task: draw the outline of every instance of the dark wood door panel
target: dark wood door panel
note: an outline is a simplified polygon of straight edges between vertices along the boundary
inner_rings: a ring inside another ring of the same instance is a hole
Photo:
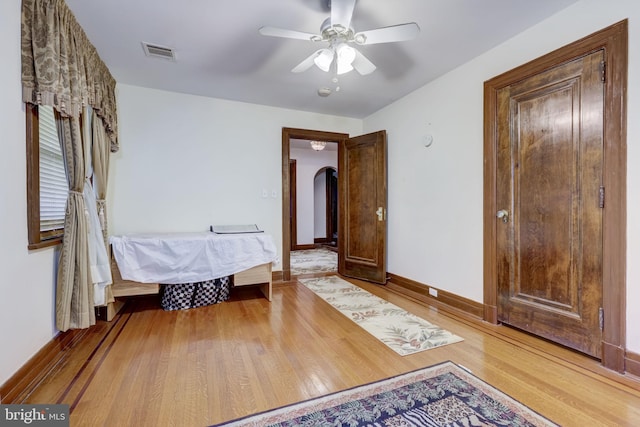
[[[573,244],[579,237],[577,227],[579,200],[575,153],[579,150],[576,132],[572,130],[573,121],[565,119],[571,118],[579,91],[575,87],[577,80],[573,79],[551,91],[546,90],[539,94],[530,94],[523,99],[512,96],[512,119],[519,128],[513,153],[515,162],[514,168],[515,192],[518,216],[514,224],[516,256],[515,298],[544,304],[559,310],[577,313],[577,288],[570,285],[577,282]]]
[[[332,169],[326,169],[326,236],[329,244],[335,246],[337,243],[338,221],[338,184],[336,170]]]
[[[504,88],[498,92],[498,207],[508,212],[507,223],[498,223],[498,320],[598,357],[601,351],[600,309],[602,305],[602,208],[598,202],[602,183],[603,145],[603,86],[600,75],[603,52],[596,52],[541,73]]]
[[[343,144],[339,157],[339,190],[341,218],[339,241],[339,272],[344,275],[378,283],[386,283],[386,132],[381,131],[349,139]]]
[[[346,223],[347,231],[345,256],[347,260],[356,259],[363,262],[375,263],[377,256],[377,246],[370,243],[375,241],[376,230],[377,226],[375,215],[377,201],[376,192],[375,171],[370,170],[371,165],[375,165],[375,146],[363,143],[352,147],[346,151],[346,171],[348,182],[361,184],[357,186],[352,185],[347,187],[346,194],[350,207],[346,217]]]
[[[510,156],[510,147],[502,141],[509,136],[510,122],[497,120],[510,109],[510,89],[530,78],[555,69],[576,59],[601,50],[604,54],[604,67],[602,75],[604,95],[604,114],[601,125],[596,119],[591,122],[602,128],[603,138],[602,185],[606,193],[603,212],[601,237],[602,241],[601,256],[590,250],[590,256],[597,256],[600,261],[600,273],[602,280],[602,323],[601,358],[603,366],[621,373],[625,371],[626,327],[626,244],[627,238],[626,169],[627,89],[628,73],[628,20],[625,19],[494,77],[484,83],[484,169],[483,189],[484,193],[483,222],[484,240],[483,245],[484,319],[492,323],[498,323],[499,283],[510,274],[504,271],[508,264],[505,259],[512,243],[508,238],[511,232],[495,214],[502,209],[511,209],[510,187],[505,187],[505,174],[508,183],[509,175],[499,170],[498,164],[504,164],[504,156]],[[583,267],[583,275],[593,274],[588,267],[599,268],[598,263],[586,261]],[[584,224],[583,229],[584,236],[597,233],[590,231],[591,226]],[[591,121],[583,121],[582,130],[588,133]],[[587,292],[581,292],[581,298],[599,298]],[[590,245],[596,240],[583,236],[583,242]],[[589,98],[590,93],[584,91],[581,96]]]

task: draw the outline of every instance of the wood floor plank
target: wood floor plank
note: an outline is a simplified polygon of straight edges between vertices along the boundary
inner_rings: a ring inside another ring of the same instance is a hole
[[[156,296],[133,298],[113,322],[99,324],[86,339],[74,346],[64,360],[24,403],[67,403],[72,405],[71,426],[205,426],[367,383],[448,360],[464,366],[480,378],[563,426],[636,426],[640,417],[640,383],[597,367],[598,362],[514,330],[454,316],[392,292],[382,286],[352,281],[365,289],[461,337],[465,341],[401,357],[296,281],[275,284],[272,302],[267,301],[256,288],[236,288],[227,302],[197,309],[165,312],[160,307]]]

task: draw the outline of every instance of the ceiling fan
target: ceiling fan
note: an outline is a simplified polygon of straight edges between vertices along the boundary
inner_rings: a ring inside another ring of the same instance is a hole
[[[321,25],[320,34],[316,34],[265,26],[259,29],[259,33],[265,36],[279,37],[317,42],[327,42],[329,46],[317,50],[290,71],[296,73],[305,71],[314,65],[326,72],[332,70],[337,75],[344,74],[354,69],[363,76],[372,73],[377,67],[351,44],[366,45],[410,40],[416,37],[420,31],[419,26],[414,22],[385,27],[359,32],[355,32],[351,26],[351,22],[356,0],[330,0],[330,7],[331,15]]]

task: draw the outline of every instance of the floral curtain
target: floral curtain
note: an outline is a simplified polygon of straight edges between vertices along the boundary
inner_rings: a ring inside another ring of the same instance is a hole
[[[117,138],[117,117],[115,93],[115,80],[69,9],[64,0],[22,0],[22,75],[23,101],[38,105],[51,105],[64,116],[79,117],[84,104],[91,106],[102,120],[109,138],[112,152],[116,152],[119,148]]]
[[[22,82],[23,102],[51,106],[57,111],[58,134],[62,145],[70,190],[67,205],[63,243],[58,267],[56,301],[56,327],[62,331],[75,328],[85,328],[95,324],[94,299],[88,242],[89,224],[86,213],[87,207],[83,192],[85,184],[85,159],[91,157],[91,152],[85,152],[80,122],[80,117],[84,107],[90,106],[100,120],[95,121],[103,126],[103,132],[108,142],[101,142],[100,165],[92,164],[100,169],[101,178],[97,209],[104,211],[104,194],[106,190],[106,169],[108,153],[118,151],[115,88],[116,83],[95,49],[63,0],[22,0]]]

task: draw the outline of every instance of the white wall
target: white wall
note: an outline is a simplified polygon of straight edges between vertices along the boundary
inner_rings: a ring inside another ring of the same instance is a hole
[[[640,353],[640,312],[634,309],[640,298],[640,184],[640,131],[638,121],[640,106],[639,52],[640,4],[633,0],[584,0],[362,121],[118,85],[121,151],[112,157],[109,191],[110,230],[114,234],[144,231],[204,230],[211,224],[256,222],[273,236],[281,254],[281,127],[295,127],[358,134],[387,128],[389,141],[389,271],[482,302],[482,84],[487,79],[620,20],[629,17],[628,156],[627,348]],[[20,1],[0,1],[0,32],[5,48],[0,74],[0,122],[3,150],[0,160],[0,220],[4,225],[0,254],[3,279],[0,283],[0,384],[10,377],[55,335],[54,318],[55,261],[57,254],[53,248],[27,251],[24,112],[20,91]],[[429,132],[436,138],[430,149],[423,146],[424,137]],[[262,198],[262,189],[268,189],[268,198]],[[271,198],[271,190],[276,190],[277,198]]]
[[[290,159],[296,159],[296,201],[297,227],[296,231],[297,235],[296,243],[300,245],[308,245],[314,243],[315,215],[314,208],[315,204],[314,195],[314,179],[317,172],[326,167],[330,167],[337,168],[337,151],[330,150],[314,151],[306,149],[291,148],[290,153]],[[350,135],[356,135],[360,133],[350,132]]]
[[[635,353],[640,352],[640,312],[635,307],[640,298],[640,201],[640,135],[640,79],[638,75],[640,56],[640,3],[635,0],[583,0],[365,119],[365,132],[387,129],[389,142],[388,271],[481,302],[483,298],[482,194],[483,168],[483,82],[508,70],[624,19],[629,17],[628,156],[627,201],[628,205],[627,274],[627,348]],[[424,136],[430,133],[435,137],[431,148],[424,148]]]
[[[0,68],[0,135],[2,146],[0,158],[0,221],[3,225],[0,247],[0,270],[2,274],[0,285],[0,384],[4,383],[31,357],[47,343],[56,333],[54,325],[54,259],[58,259],[55,249],[51,248],[28,252],[26,192],[25,111],[21,98],[20,39],[21,2],[17,0],[9,1],[0,1],[0,38],[3,42],[3,59]]]
[[[168,92],[118,84],[118,101],[121,150],[111,158],[111,175],[108,194],[110,234],[123,234],[136,232],[189,231],[207,230],[210,224],[235,224],[256,223],[274,238],[280,255],[282,240],[282,126],[354,134],[362,133],[362,121],[358,120]],[[267,189],[267,198],[261,195]]]

